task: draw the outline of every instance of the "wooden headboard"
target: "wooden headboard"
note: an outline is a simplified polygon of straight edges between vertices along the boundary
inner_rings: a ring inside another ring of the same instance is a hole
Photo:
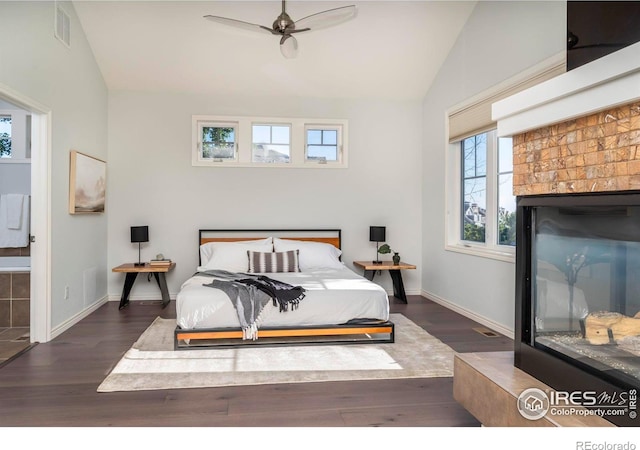
[[[252,240],[263,239],[269,237],[276,237],[284,239],[319,242],[330,244],[341,250],[341,229],[235,229],[200,229],[198,248],[203,244],[210,242],[238,242]]]

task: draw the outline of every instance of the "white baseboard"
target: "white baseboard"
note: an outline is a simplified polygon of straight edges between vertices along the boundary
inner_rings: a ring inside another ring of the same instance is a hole
[[[422,295],[422,291],[418,289],[405,289],[405,295],[409,296],[410,295]],[[386,291],[388,296],[393,296],[394,294],[393,290],[388,290]]]
[[[129,296],[129,301],[148,301],[161,300],[161,296],[158,294],[154,295],[135,295]],[[108,301],[121,301],[121,294],[108,294]],[[169,296],[171,300],[175,300],[177,294],[170,293]]]
[[[437,295],[422,289],[421,295],[453,311],[485,326],[499,333],[512,339],[514,339],[514,330],[508,328],[476,313],[467,309],[461,307]]]
[[[101,306],[109,300],[109,296],[105,296],[86,308],[59,325],[55,328],[51,330],[51,334],[50,339],[53,339],[69,329],[74,325],[91,314]]]

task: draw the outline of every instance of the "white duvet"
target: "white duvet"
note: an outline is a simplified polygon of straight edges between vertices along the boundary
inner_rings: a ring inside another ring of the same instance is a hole
[[[270,302],[264,309],[260,317],[259,327],[305,326],[314,325],[333,325],[342,324],[354,319],[389,320],[389,301],[385,289],[345,267],[340,269],[327,269],[296,273],[266,273],[262,275],[296,286],[303,286],[306,295],[297,309],[282,312]],[[236,310],[227,295],[221,290],[202,285],[211,283],[213,277],[196,275],[184,282],[176,299],[177,324],[183,329],[240,327]]]

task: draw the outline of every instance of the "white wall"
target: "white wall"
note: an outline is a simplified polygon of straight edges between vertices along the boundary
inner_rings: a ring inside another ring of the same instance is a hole
[[[51,325],[53,329],[76,316],[97,300],[107,294],[107,215],[73,216],[68,213],[69,152],[75,149],[106,160],[107,152],[107,88],[70,2],[59,2],[71,17],[71,49],[54,38],[54,1],[39,2],[0,2],[0,31],[11,39],[0,39],[0,83],[52,110],[52,143],[50,191],[51,199],[51,291]],[[85,271],[96,272],[95,299],[83,299],[83,275]],[[63,299],[65,286],[69,286],[69,299]]]
[[[31,172],[30,162],[22,162],[20,163],[14,163],[6,164],[0,163],[0,194],[13,193],[30,194]]]
[[[422,288],[427,296],[431,296],[475,317],[511,330],[514,326],[515,264],[480,257],[445,251],[445,154],[447,150],[445,135],[445,113],[447,109],[564,50],[566,41],[566,7],[564,2],[500,2],[480,1],[477,5],[425,98],[423,105],[423,226]]]
[[[109,266],[138,260],[137,244],[130,244],[130,226],[149,225],[150,243],[143,244],[142,259],[148,260],[160,252],[177,262],[177,269],[166,277],[171,295],[175,296],[181,284],[194,272],[198,262],[198,228],[342,228],[344,260],[351,268],[353,260],[375,259],[375,244],[368,241],[369,225],[386,225],[389,246],[398,250],[405,261],[418,264],[421,256],[421,165],[421,101],[331,100],[326,99],[213,97],[184,94],[124,92],[109,93],[109,164],[107,206],[109,214]],[[191,118],[193,114],[344,118],[349,120],[349,168],[327,170],[266,168],[226,168],[192,167],[191,162]],[[137,279],[131,294],[131,299],[159,298],[157,284]],[[405,271],[404,278],[407,293],[420,293],[420,271]],[[123,274],[113,274],[109,277],[109,295],[119,299],[124,279]],[[389,291],[393,289],[387,273],[375,278]],[[390,255],[381,255],[381,259],[390,259]]]
[[[4,101],[0,100],[0,114],[9,113],[12,117],[11,129],[12,141],[12,158],[4,158],[0,159],[0,194],[11,193],[30,194],[31,190],[31,169],[30,162],[24,159],[27,157],[27,118],[28,112],[18,108],[14,105]],[[16,162],[16,160],[21,160],[21,162]]]

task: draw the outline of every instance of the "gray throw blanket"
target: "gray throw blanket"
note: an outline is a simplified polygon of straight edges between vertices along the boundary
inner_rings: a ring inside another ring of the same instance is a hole
[[[240,324],[243,331],[243,339],[257,340],[258,336],[258,329],[263,308],[272,299],[274,306],[279,305],[280,312],[287,311],[290,305],[293,310],[305,296],[303,287],[294,286],[263,276],[217,270],[199,272],[199,274],[215,277],[213,281],[205,286],[222,290],[229,298],[237,312]]]

